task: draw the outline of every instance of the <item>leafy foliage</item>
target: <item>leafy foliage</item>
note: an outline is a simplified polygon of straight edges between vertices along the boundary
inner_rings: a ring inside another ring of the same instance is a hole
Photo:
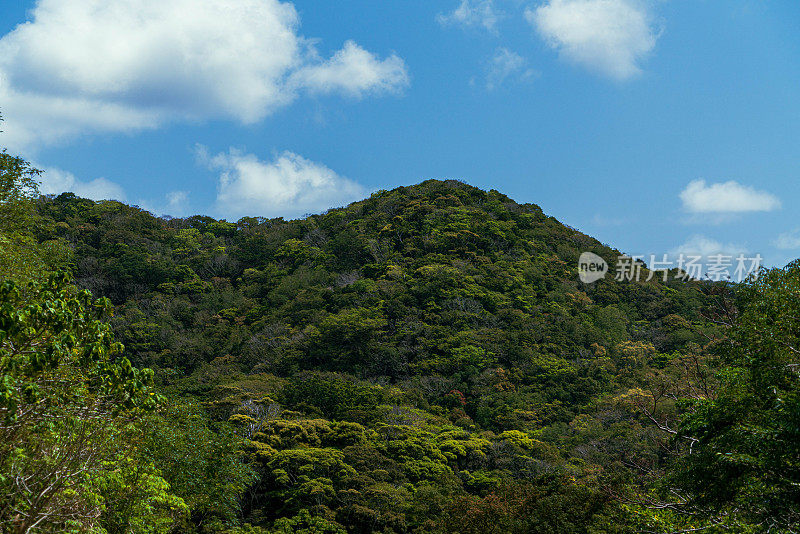
[[[795,531],[800,528],[800,377],[800,300],[800,263],[796,262],[783,269],[775,269],[739,288],[739,305],[717,318],[728,326],[727,336],[713,347],[725,364],[720,374],[720,382],[713,395],[687,399],[679,429],[680,434],[694,441],[693,447],[673,476],[673,483],[687,493],[688,504],[713,516],[729,515],[748,523],[762,525],[765,530]]]
[[[14,531],[25,532],[36,526],[42,531],[47,525],[57,531],[99,516],[102,498],[92,488],[94,480],[102,471],[101,463],[113,455],[114,420],[125,411],[154,406],[155,398],[151,389],[152,371],[135,369],[125,357],[119,357],[122,347],[114,341],[109,325],[103,319],[110,305],[106,299],[92,300],[88,291],[76,289],[68,284],[68,277],[53,276],[45,283],[30,282],[24,299],[14,282],[0,284],[0,474],[0,522],[13,526]]]
[[[299,532],[670,532],[695,529],[796,529],[797,387],[795,376],[797,266],[735,289],[728,320],[708,313],[725,285],[654,278],[638,282],[604,279],[587,286],[578,281],[576,267],[579,253],[590,250],[612,263],[619,252],[545,215],[537,205],[518,204],[496,191],[485,192],[459,182],[430,180],[416,186],[378,192],[362,202],[299,220],[244,218],[233,223],[202,216],[163,219],[119,202],[93,202],[67,194],[33,201],[36,230],[28,235],[35,247],[68,243],[76,284],[111,300],[116,314],[100,330],[121,340],[133,365],[151,367],[163,400],[159,409],[108,430],[115,451],[79,495],[99,512],[96,525],[107,530],[256,533]],[[125,414],[136,408],[139,390],[115,389]],[[115,355],[107,365],[119,365],[121,376],[148,377]],[[10,305],[11,314],[37,299],[33,290]],[[88,385],[75,404],[97,394]]]

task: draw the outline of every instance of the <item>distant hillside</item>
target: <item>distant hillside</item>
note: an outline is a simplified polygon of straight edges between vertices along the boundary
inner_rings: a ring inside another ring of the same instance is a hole
[[[119,202],[94,202],[67,194],[39,200],[38,210],[49,222],[39,239],[62,238],[71,244],[76,282],[117,305],[113,326],[134,364],[153,367],[162,386],[177,397],[199,397],[213,416],[248,428],[251,460],[261,466],[262,480],[246,500],[246,519],[267,528],[280,518],[315,517],[353,532],[466,531],[456,518],[494,505],[489,496],[503,499],[511,531],[567,532],[551,525],[573,524],[576,532],[607,523],[608,514],[627,517],[603,489],[605,479],[637,480],[636,463],[658,465],[658,448],[649,424],[624,399],[656,371],[705,341],[700,311],[709,301],[700,282],[617,282],[611,277],[586,286],[577,279],[579,254],[590,250],[613,265],[619,252],[547,216],[537,205],[517,203],[497,191],[483,191],[460,182],[430,180],[414,186],[378,192],[363,201],[299,220],[247,218],[232,223],[202,216],[167,220]]]

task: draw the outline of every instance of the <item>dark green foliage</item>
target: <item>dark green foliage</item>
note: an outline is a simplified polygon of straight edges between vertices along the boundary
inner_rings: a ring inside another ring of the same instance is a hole
[[[283,389],[282,401],[294,409],[303,409],[307,411],[318,411],[328,419],[345,419],[349,420],[370,419],[375,415],[375,410],[386,395],[382,388],[361,384],[354,380],[345,376],[326,373],[301,373]]]
[[[155,367],[157,383],[177,406],[189,403],[193,408],[166,408],[140,430],[136,454],[141,464],[154,466],[189,512],[182,526],[186,531],[277,532],[628,532],[637,528],[661,530],[704,526],[703,519],[682,520],[671,511],[653,512],[646,505],[657,496],[653,480],[686,451],[678,446],[664,454],[668,442],[638,406],[649,397],[643,386],[676,374],[682,360],[700,352],[707,336],[721,335],[700,313],[710,301],[701,283],[602,280],[587,286],[577,280],[577,259],[581,252],[592,251],[614,264],[618,252],[544,214],[537,205],[520,205],[496,191],[485,192],[459,182],[430,180],[418,185],[377,192],[365,201],[300,220],[245,218],[233,223],[200,216],[165,220],[117,202],[93,203],[67,194],[39,201],[38,216],[45,222],[39,240],[64,239],[74,246],[74,271],[78,283],[110,298],[116,306],[112,326],[134,364]]]
[[[686,493],[689,506],[713,515],[730,515],[745,522],[762,525],[765,530],[793,532],[800,529],[800,351],[800,263],[796,262],[783,269],[775,269],[737,289],[738,308],[727,301],[718,319],[729,324],[728,338],[717,342],[713,349],[726,365],[719,378],[720,384],[713,395],[686,399],[679,432],[693,440],[691,453],[682,460],[680,469],[673,473],[670,481]]]

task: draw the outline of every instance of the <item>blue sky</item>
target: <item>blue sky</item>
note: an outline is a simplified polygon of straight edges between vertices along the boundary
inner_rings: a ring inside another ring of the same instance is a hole
[[[45,168],[44,192],[71,191],[94,198],[119,198],[155,212],[179,216],[201,213],[234,220],[243,215],[296,217],[360,199],[375,190],[416,183],[428,178],[455,178],[483,188],[495,188],[518,201],[537,203],[550,215],[630,254],[741,252],[763,255],[770,266],[800,257],[800,225],[793,208],[800,199],[800,2],[757,0],[447,0],[422,2],[229,0],[5,1],[0,4],[0,110],[5,118],[0,144]]]

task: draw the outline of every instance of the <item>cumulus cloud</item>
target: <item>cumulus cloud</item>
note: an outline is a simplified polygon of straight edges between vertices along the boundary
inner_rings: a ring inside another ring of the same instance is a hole
[[[779,249],[788,250],[800,249],[800,229],[797,229],[791,232],[786,232],[781,234],[773,240],[773,246]]]
[[[513,76],[518,76],[524,79],[532,77],[535,73],[532,69],[526,67],[527,62],[525,58],[506,48],[498,48],[491,60],[487,75],[486,86],[491,91],[503,84],[504,81]]]
[[[293,84],[299,87],[304,87],[313,92],[320,93],[340,92],[356,97],[360,97],[367,93],[396,92],[405,87],[409,80],[403,60],[395,54],[383,60],[351,41],[347,41],[342,49],[334,54],[332,58],[325,62],[307,66],[296,72],[292,77]]]
[[[344,205],[361,198],[367,194],[366,189],[359,184],[341,176],[323,164],[312,162],[293,152],[285,151],[277,155],[270,161],[262,161],[257,156],[234,149],[213,156],[209,155],[204,147],[198,147],[199,159],[211,169],[220,172],[218,180],[217,209],[222,215],[234,219],[244,216],[293,217],[319,212]]]
[[[437,21],[443,25],[456,25],[469,28],[472,27],[480,27],[491,32],[496,32],[498,23],[501,17],[500,13],[495,6],[493,0],[461,0],[460,4],[451,12],[437,16]]]
[[[257,122],[279,108],[288,105],[304,92],[325,93],[339,92],[359,96],[364,94],[400,90],[408,81],[404,60],[395,55],[382,59],[349,41],[329,59],[321,58],[312,41],[298,34],[300,19],[292,3],[275,0],[177,0],[108,2],[100,0],[38,0],[31,13],[31,21],[20,25],[0,39],[0,99],[6,121],[4,143],[16,148],[59,142],[83,133],[135,131],[159,126],[169,121],[225,118],[247,123]]]
[[[44,169],[40,179],[40,190],[42,194],[60,194],[64,192],[71,192],[80,197],[96,200],[114,200],[125,201],[125,194],[123,188],[118,184],[101,177],[87,182],[77,179],[74,174],[64,170],[50,167]]]
[[[732,213],[770,211],[780,208],[781,204],[780,200],[773,194],[740,184],[736,181],[708,184],[703,180],[693,180],[680,194],[684,208],[691,213]]]
[[[745,246],[731,243],[724,244],[716,240],[700,235],[694,235],[684,243],[671,251],[673,255],[698,256],[706,258],[714,255],[721,254],[731,256],[736,256],[740,254],[744,254],[748,252]]]
[[[565,58],[590,69],[618,80],[628,79],[642,71],[639,64],[654,49],[658,35],[651,23],[651,18],[643,3],[636,0],[549,0],[535,9],[529,8],[525,10],[525,17],[547,43]]]

